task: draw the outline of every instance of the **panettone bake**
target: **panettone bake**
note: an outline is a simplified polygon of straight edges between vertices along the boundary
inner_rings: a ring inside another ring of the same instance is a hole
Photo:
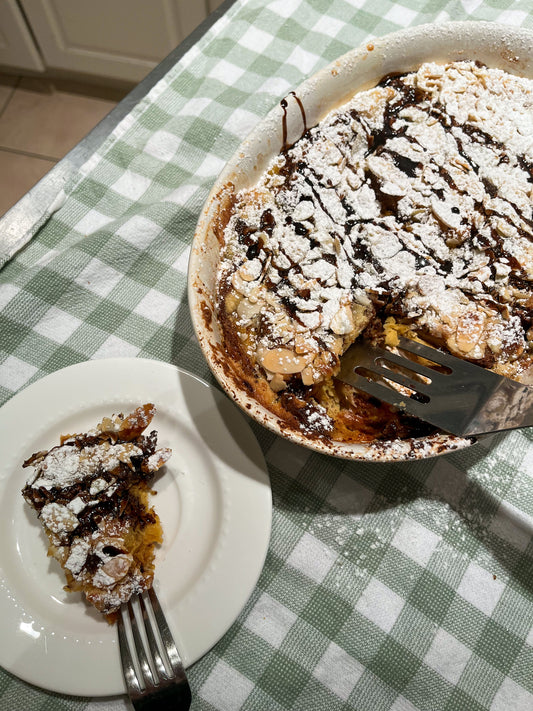
[[[89,602],[112,621],[121,604],[128,601],[132,595],[151,587],[153,579],[155,546],[162,541],[162,529],[157,515],[149,503],[150,485],[156,472],[165,464],[172,452],[167,448],[157,448],[157,432],[143,433],[155,415],[155,406],[146,403],[127,416],[119,415],[104,419],[88,433],[62,436],[58,446],[32,455],[22,466],[31,467],[32,472],[22,493],[26,501],[37,513],[49,540],[48,553],[59,561],[66,575],[67,590],[83,592]]]
[[[532,368],[533,186],[533,81],[470,61],[443,64],[427,63],[412,73],[386,76],[375,88],[360,92],[282,150],[254,187],[236,192],[231,183],[225,187],[225,209],[219,216],[217,229],[223,256],[217,279],[217,312],[225,354],[240,385],[281,420],[311,437],[343,442],[393,440],[428,434],[431,428],[335,379],[343,353],[358,337],[395,346],[401,333],[523,382],[530,382]]]

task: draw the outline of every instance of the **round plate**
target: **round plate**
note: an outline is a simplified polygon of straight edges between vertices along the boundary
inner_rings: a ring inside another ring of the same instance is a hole
[[[82,432],[96,425],[103,416],[121,412],[126,414],[142,403],[153,402],[158,410],[150,427],[158,431],[158,444],[173,449],[172,457],[156,478],[153,502],[163,525],[164,541],[156,556],[156,588],[186,667],[206,653],[229,628],[245,604],[259,577],[268,548],[271,520],[271,494],[267,470],[260,448],[245,418],[225,396],[191,374],[161,362],[138,359],[92,360],[55,372],[18,393],[0,409],[0,431],[2,458],[0,489],[3,513],[0,522],[0,665],[26,681],[56,692],[94,696],[124,693],[116,628],[81,599],[81,594],[64,592],[64,574],[56,560],[47,557],[47,539],[34,512],[20,494],[29,473],[20,466],[32,453],[57,445],[60,435]]]
[[[217,293],[216,278],[221,260],[220,237],[220,222],[231,203],[233,192],[252,187],[285,144],[294,142],[309,128],[317,124],[330,111],[346,102],[357,92],[373,86],[388,74],[412,71],[425,61],[442,62],[471,59],[526,77],[533,77],[533,31],[489,22],[470,21],[420,25],[376,38],[350,51],[317,73],[291,92],[257,125],[231,158],[214,184],[198,222],[189,260],[188,295],[192,319],[199,343],[212,371],[226,391],[241,408],[263,425],[281,436],[322,453],[352,460],[389,461],[422,459],[448,453],[457,449],[470,446],[474,440],[439,433],[426,437],[403,440],[362,443],[345,443],[309,437],[305,432],[281,420],[257,401],[234,375],[221,344],[221,335],[217,320]]]

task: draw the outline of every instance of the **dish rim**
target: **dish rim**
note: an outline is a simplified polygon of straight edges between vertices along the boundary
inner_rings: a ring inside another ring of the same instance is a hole
[[[188,300],[194,329],[201,349],[214,376],[233,401],[255,420],[277,434],[307,448],[343,459],[385,462],[423,459],[438,456],[471,446],[478,440],[439,433],[428,436],[387,442],[347,443],[314,439],[296,429],[291,428],[273,413],[235,384],[217,351],[220,336],[215,319],[215,293],[208,283],[214,279],[208,265],[213,256],[214,225],[226,187],[232,184],[236,190],[253,185],[271,160],[278,154],[284,144],[284,120],[288,144],[301,136],[303,117],[299,102],[305,110],[306,128],[314,126],[330,111],[346,102],[354,94],[376,85],[386,74],[411,71],[426,61],[442,62],[474,59],[516,75],[533,78],[533,31],[497,23],[481,21],[454,21],[440,24],[427,23],[369,40],[349,51],[308,78],[285,96],[287,106],[283,109],[281,100],[258,122],[229,160],[212,187],[199,218],[190,253],[188,269]]]

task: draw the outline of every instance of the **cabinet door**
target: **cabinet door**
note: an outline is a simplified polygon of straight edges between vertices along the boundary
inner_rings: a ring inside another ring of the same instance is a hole
[[[120,80],[138,82],[207,16],[207,0],[20,0],[42,53],[46,66],[52,69]]]
[[[15,67],[19,69],[23,69],[42,72],[44,67],[41,57],[25,21],[24,17],[15,0],[3,0],[0,4],[0,65],[7,67]]]

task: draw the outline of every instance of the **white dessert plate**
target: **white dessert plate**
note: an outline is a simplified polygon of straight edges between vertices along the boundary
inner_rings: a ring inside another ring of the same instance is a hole
[[[29,473],[20,466],[34,452],[56,445],[61,434],[82,432],[95,425],[102,416],[120,412],[128,413],[142,403],[153,402],[158,410],[149,428],[158,430],[158,445],[172,448],[174,454],[153,483],[158,495],[152,499],[163,524],[164,541],[156,557],[156,587],[186,667],[200,658],[222,637],[243,608],[259,577],[267,553],[271,522],[271,491],[263,454],[246,420],[226,396],[193,375],[165,363],[140,359],[110,359],[84,362],[53,373],[18,393],[0,409],[0,430],[2,461],[0,472],[0,499],[2,506],[0,533],[0,665],[28,682],[53,691],[84,696],[100,696],[124,693],[116,628],[86,604],[79,593],[65,593],[63,572],[56,560],[47,557],[47,539],[33,510],[24,502],[21,492]]]

